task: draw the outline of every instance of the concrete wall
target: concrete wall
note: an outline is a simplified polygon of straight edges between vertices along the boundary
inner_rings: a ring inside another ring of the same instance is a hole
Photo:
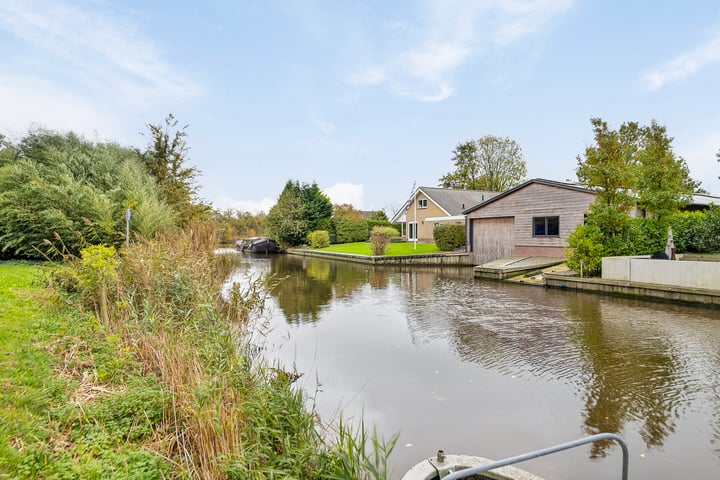
[[[641,257],[606,257],[602,259],[602,279],[652,284],[667,285],[689,288],[720,289],[720,265],[715,262],[654,260],[646,256]]]

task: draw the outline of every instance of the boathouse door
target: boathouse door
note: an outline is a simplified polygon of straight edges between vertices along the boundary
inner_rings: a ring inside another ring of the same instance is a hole
[[[487,218],[473,219],[473,233],[472,256],[474,265],[479,265],[513,255],[515,241],[514,228],[514,217],[497,217],[495,218]]]

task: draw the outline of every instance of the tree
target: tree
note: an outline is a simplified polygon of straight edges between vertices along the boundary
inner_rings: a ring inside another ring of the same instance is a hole
[[[665,127],[653,121],[650,126],[641,126],[635,122],[625,122],[616,130],[609,129],[607,123],[598,118],[592,118],[591,122],[594,132],[595,144],[586,148],[584,158],[578,156],[577,174],[579,181],[596,192],[596,200],[590,206],[585,225],[579,226],[568,239],[570,247],[568,263],[575,266],[583,265],[585,272],[591,273],[599,269],[598,259],[602,256],[648,254],[664,245],[668,219],[688,202],[693,191],[698,188],[698,183],[691,179],[685,161],[672,152],[672,138],[668,137]],[[650,214],[649,218],[632,218],[636,206]]]
[[[515,141],[508,138],[501,138],[491,135],[487,135],[477,140],[472,140],[459,144],[453,152],[453,162],[456,169],[440,178],[441,185],[446,188],[482,190],[501,192],[516,186],[523,182],[527,172],[521,149]]]
[[[316,183],[310,184],[301,184],[297,181],[289,180],[280,195],[276,204],[272,207],[265,220],[265,228],[276,241],[285,246],[295,246],[304,243],[309,232],[316,230],[328,230],[332,213],[332,205],[328,197],[321,192]]]
[[[638,149],[639,135],[639,124],[632,122],[623,124],[618,131],[610,130],[607,123],[598,118],[594,118],[590,120],[593,127],[596,145],[587,147],[584,159],[578,156],[578,167],[576,171],[578,180],[596,193],[596,201],[590,206],[591,214],[602,230],[613,236],[620,234],[628,217],[628,210],[636,203],[633,195],[637,179],[635,165],[635,153]]]
[[[165,201],[175,209],[179,216],[179,222],[183,225],[209,216],[210,208],[197,199],[198,186],[194,182],[201,172],[195,167],[186,167],[185,164],[189,150],[186,139],[188,125],[178,128],[178,122],[172,114],[168,114],[163,124],[154,125],[150,124],[146,125],[150,131],[151,140],[143,157],[146,165],[150,172],[156,179],[163,193]]]
[[[650,127],[644,127],[641,131],[640,148],[636,155],[638,174],[637,194],[639,207],[646,211],[654,214],[661,222],[690,202],[691,196],[699,187],[699,183],[691,179],[688,167],[684,159],[673,154],[671,145],[673,138],[667,136],[665,127],[652,121]]]

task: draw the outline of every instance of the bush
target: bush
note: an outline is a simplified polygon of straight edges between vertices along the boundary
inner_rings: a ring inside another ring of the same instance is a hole
[[[458,224],[440,224],[433,231],[433,238],[438,248],[442,251],[451,251],[465,245],[465,226]]]
[[[396,229],[389,227],[374,227],[370,235],[370,242],[372,246],[374,255],[382,255],[393,237],[397,237],[399,233]]]
[[[569,247],[566,248],[567,263],[568,267],[578,272],[583,276],[591,276],[600,272],[604,250],[602,239],[602,234],[599,228],[594,225],[579,225],[568,237],[568,241]]]
[[[330,245],[330,236],[328,232],[324,230],[316,230],[308,234],[308,241],[309,245],[313,248],[322,248],[326,247]]]
[[[353,218],[342,217],[334,219],[336,236],[337,243],[348,243],[364,241],[368,240],[368,224],[366,220],[362,218],[357,219]]]

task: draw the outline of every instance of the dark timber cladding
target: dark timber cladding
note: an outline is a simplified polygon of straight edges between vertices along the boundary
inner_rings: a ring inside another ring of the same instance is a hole
[[[577,184],[540,179],[533,179],[462,212],[467,216],[467,237],[470,241],[468,247],[473,259],[473,263],[478,265],[512,255],[534,255],[562,257],[567,243],[567,237],[578,225],[583,223],[585,214],[595,197],[593,192]]]

